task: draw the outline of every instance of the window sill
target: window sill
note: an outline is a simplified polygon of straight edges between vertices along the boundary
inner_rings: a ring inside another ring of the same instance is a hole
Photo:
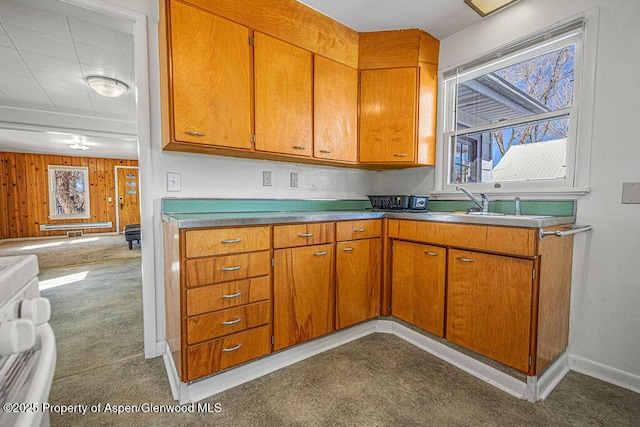
[[[473,188],[467,188],[474,194],[484,193],[489,199],[496,200],[510,199],[517,197],[523,200],[577,200],[591,191],[588,186],[583,188],[571,188],[573,189],[561,188],[533,189],[502,189],[480,190],[473,190]],[[430,199],[437,200],[469,200],[467,196],[460,191],[438,190],[434,190],[429,193]]]

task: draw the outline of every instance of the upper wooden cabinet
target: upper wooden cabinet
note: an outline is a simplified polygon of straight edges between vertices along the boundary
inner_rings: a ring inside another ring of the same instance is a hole
[[[255,108],[256,150],[299,156],[311,156],[313,141],[312,127],[313,115],[312,53],[256,31],[254,51],[255,75]]]
[[[421,30],[402,30],[367,33],[362,33],[360,37],[359,67],[361,71],[360,116],[360,162],[390,167],[435,165],[435,127],[437,88],[437,68],[439,41]]]
[[[168,62],[171,78],[163,87],[169,98],[162,124],[168,134],[164,142],[175,141],[203,145],[245,149],[251,149],[251,53],[248,41],[249,29],[191,6],[172,0],[168,5],[170,16],[168,28]]]
[[[315,56],[314,63],[314,157],[355,163],[357,159],[357,122],[358,100],[358,70],[320,56]]]
[[[293,0],[160,0],[159,32],[162,127],[163,148],[169,150],[283,161],[376,169],[434,165],[438,40],[417,29],[360,34]],[[360,93],[358,85],[358,69],[362,71]]]

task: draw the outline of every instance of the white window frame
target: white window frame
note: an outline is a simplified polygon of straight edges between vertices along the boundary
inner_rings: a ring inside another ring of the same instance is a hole
[[[587,12],[485,54],[476,59],[449,68],[439,72],[439,84],[442,95],[438,101],[437,160],[435,178],[435,189],[431,194],[433,198],[466,198],[454,189],[458,184],[449,184],[452,151],[451,136],[462,133],[455,129],[456,117],[453,113],[456,101],[455,84],[456,74],[458,79],[470,80],[475,77],[542,54],[567,43],[569,38],[575,38],[576,46],[574,70],[575,74],[573,106],[565,110],[501,122],[502,128],[528,120],[545,118],[543,116],[557,116],[559,112],[569,116],[569,134],[567,138],[567,178],[552,180],[517,181],[500,182],[496,187],[496,182],[482,183],[464,183],[465,187],[474,192],[482,192],[488,195],[499,196],[517,195],[524,198],[575,199],[589,192],[589,170],[591,147],[591,127],[593,112],[597,35],[597,10]],[[544,41],[532,45],[527,41],[542,37]],[[482,130],[482,126],[471,128],[475,131]],[[576,31],[576,23],[580,23],[582,27]],[[489,125],[488,128],[495,128],[495,125]],[[566,27],[572,29],[562,31]],[[518,50],[518,46],[526,46]]]
[[[49,219],[86,219],[91,218],[90,209],[89,173],[87,167],[71,166],[49,165],[48,168],[49,206]],[[84,176],[84,211],[70,214],[58,214],[56,211],[56,197],[55,174],[57,170],[72,170],[82,172]]]

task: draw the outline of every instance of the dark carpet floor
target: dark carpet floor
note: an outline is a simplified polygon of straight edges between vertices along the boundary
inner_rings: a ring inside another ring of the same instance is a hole
[[[67,275],[90,271],[83,281],[45,291],[54,304],[52,324],[58,340],[59,362],[49,402],[58,405],[88,405],[87,414],[51,414],[51,426],[166,426],[198,425],[211,426],[544,426],[638,426],[640,422],[640,395],[574,372],[569,373],[545,401],[534,404],[517,399],[451,366],[394,336],[374,334],[311,358],[215,396],[204,401],[212,409],[219,403],[220,413],[123,413],[105,412],[106,405],[174,405],[162,358],[145,360],[142,354],[141,290],[138,265],[135,260],[106,263],[47,271],[44,279],[58,271]],[[100,405],[100,412],[90,413],[91,405]],[[75,307],[88,302],[91,306],[85,310]]]

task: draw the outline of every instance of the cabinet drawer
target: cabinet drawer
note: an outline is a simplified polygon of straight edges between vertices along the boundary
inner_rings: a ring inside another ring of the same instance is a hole
[[[204,313],[238,306],[246,304],[270,299],[269,275],[261,277],[224,283],[196,288],[188,289],[186,294],[187,302],[187,315],[192,316]]]
[[[222,282],[238,280],[247,278],[267,275],[270,273],[271,263],[269,251],[258,252],[188,260],[186,262],[186,287],[193,287]]]
[[[270,233],[268,225],[260,227],[234,228],[224,228],[201,230],[192,230],[186,231],[186,257],[189,258],[245,252],[267,250],[270,248]]]
[[[381,220],[377,219],[373,220],[343,221],[336,223],[336,241],[346,241],[371,238],[380,237],[382,233],[382,224]]]
[[[296,247],[334,242],[335,232],[335,223],[310,223],[308,224],[302,224],[274,226],[274,249],[290,247]]]
[[[193,317],[187,319],[187,344],[193,344],[266,324],[269,323],[270,315],[270,301],[261,302],[237,307]]]
[[[271,337],[269,325],[252,329],[200,344],[187,347],[187,380],[190,381],[248,361],[270,353]]]
[[[537,255],[537,228],[525,228],[448,223],[405,220],[389,220],[389,237],[434,244],[443,246],[463,248],[522,256],[533,257]]]

